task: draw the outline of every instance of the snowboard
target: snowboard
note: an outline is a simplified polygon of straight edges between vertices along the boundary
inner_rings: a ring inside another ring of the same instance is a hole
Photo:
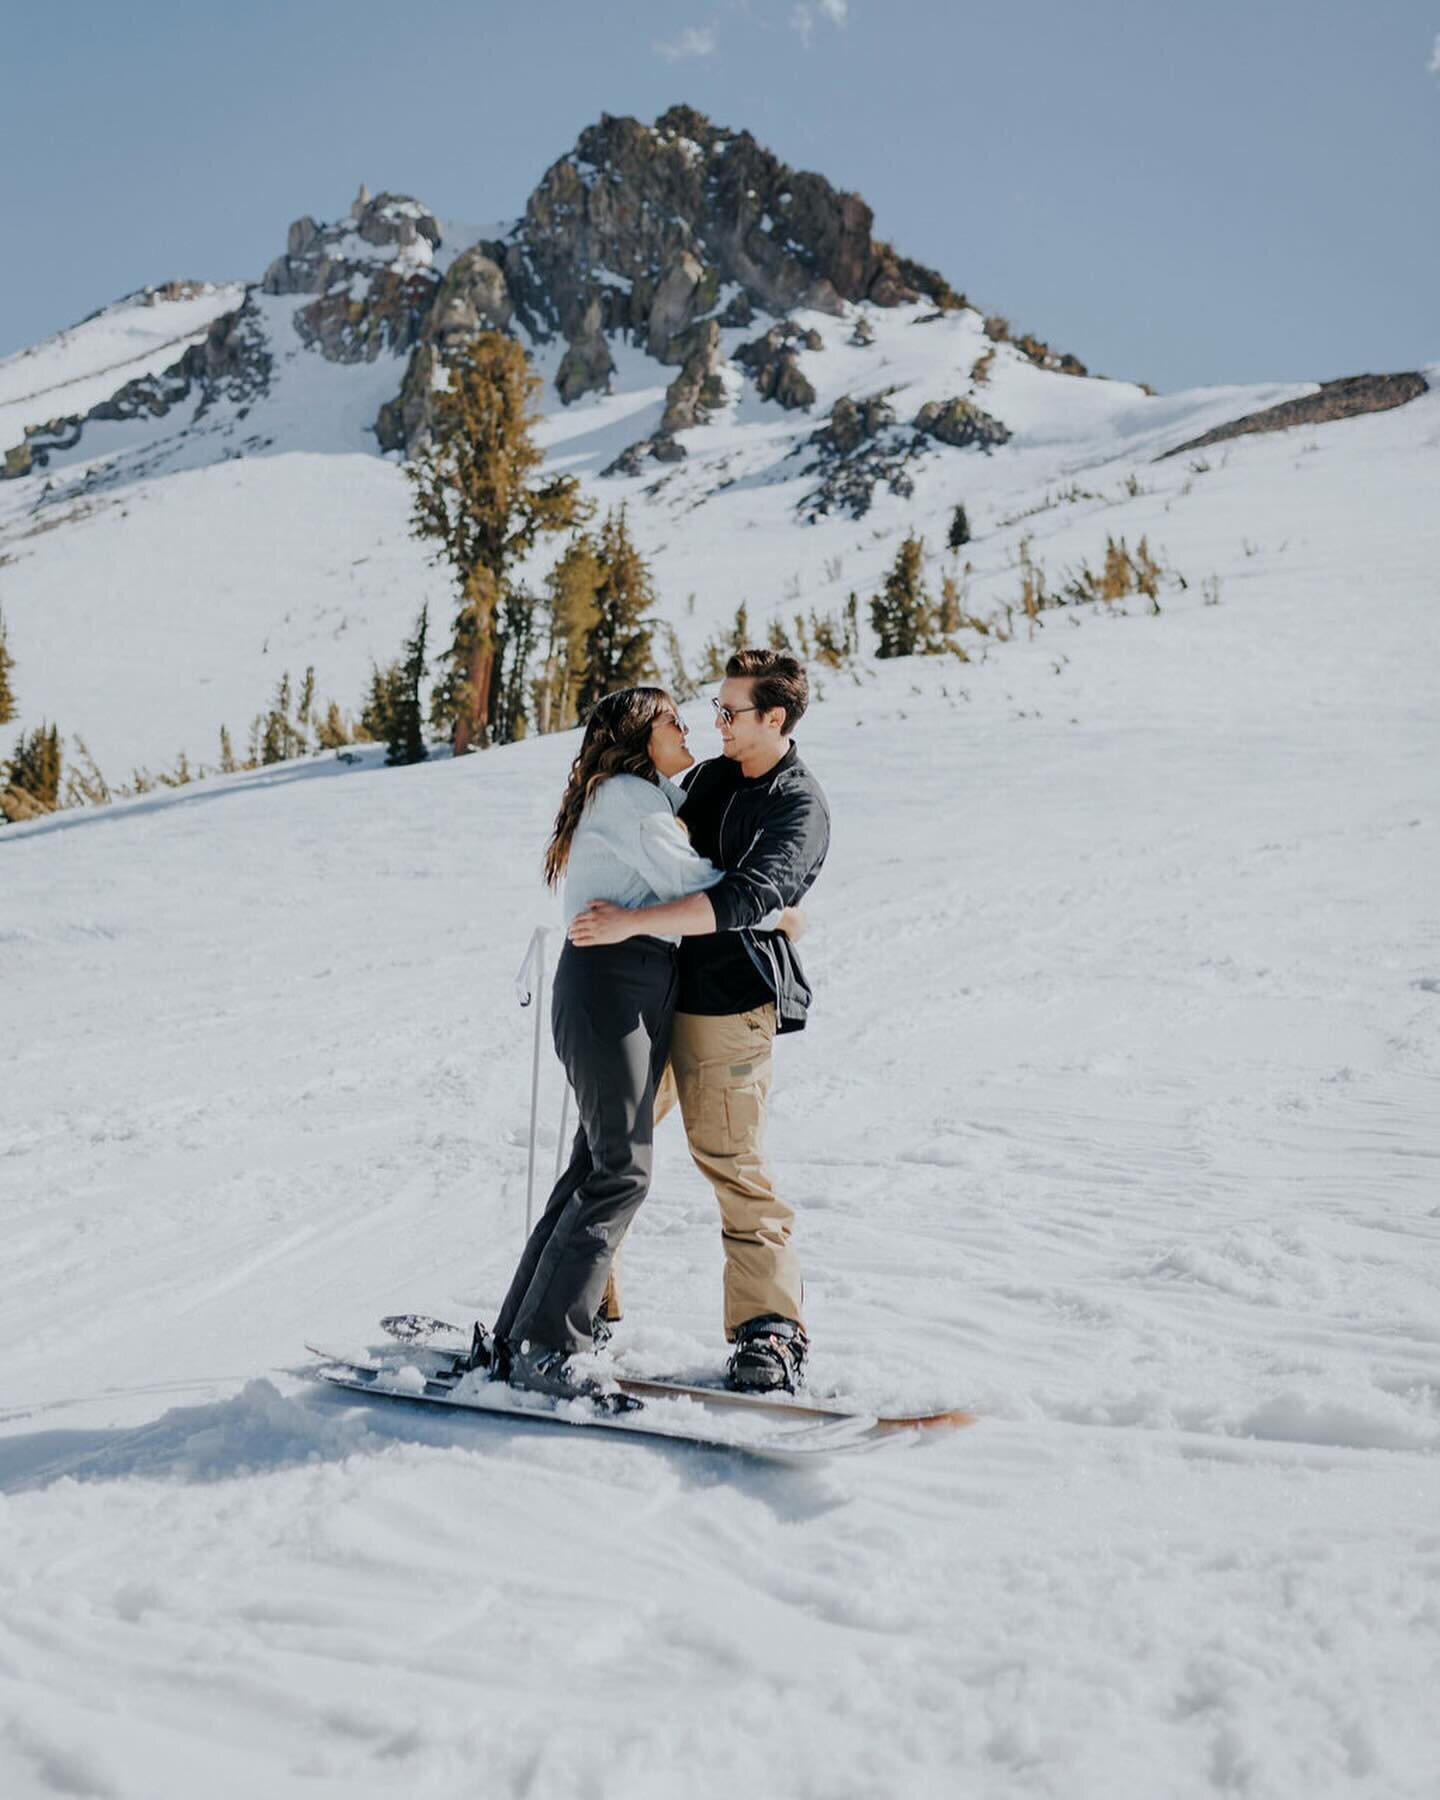
[[[739,1453],[769,1461],[796,1464],[873,1446],[876,1440],[874,1416],[858,1413],[814,1418],[799,1412],[788,1418],[718,1413],[679,1393],[630,1398],[634,1404],[625,1411],[606,1411],[585,1398],[561,1400],[490,1380],[483,1371],[455,1372],[455,1356],[420,1348],[399,1349],[389,1355],[346,1356],[311,1345],[306,1347],[321,1360],[313,1376],[324,1384],[371,1397],[445,1407],[474,1414],[604,1432]]]
[[[745,1411],[791,1418],[802,1416],[817,1420],[837,1420],[863,1417],[870,1420],[870,1436],[881,1436],[896,1432],[963,1427],[975,1423],[975,1415],[961,1408],[926,1413],[878,1415],[836,1401],[788,1395],[740,1392],[721,1385],[717,1377],[715,1385],[619,1374],[614,1378],[620,1391],[638,1398],[684,1397],[711,1409]],[[444,1379],[456,1356],[469,1351],[471,1334],[466,1328],[423,1314],[398,1314],[381,1319],[381,1330],[415,1351],[423,1351],[438,1359],[430,1368],[435,1378]]]

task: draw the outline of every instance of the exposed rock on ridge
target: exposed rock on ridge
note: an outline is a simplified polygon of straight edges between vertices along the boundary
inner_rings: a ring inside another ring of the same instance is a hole
[[[926,402],[918,411],[913,422],[916,430],[949,445],[962,448],[977,445],[984,449],[1007,442],[1013,434],[1002,422],[964,398],[953,398],[948,400]]]
[[[162,416],[194,395],[198,402],[191,422],[198,421],[217,400],[225,399],[238,406],[240,418],[269,387],[274,367],[263,324],[253,303],[253,289],[241,307],[213,321],[203,342],[189,346],[178,362],[159,374],[137,378],[82,415],[71,415],[26,429],[24,442],[6,451],[0,479],[12,479],[47,466],[53,453],[75,447],[87,423]]]
[[[1012,436],[1005,424],[961,398],[923,404],[908,431],[898,426],[888,390],[859,400],[847,395],[833,403],[827,424],[811,434],[805,445],[818,451],[803,472],[820,476],[819,484],[797,504],[801,516],[808,524],[836,511],[858,520],[870,509],[876,487],[883,485],[895,496],[907,499],[913,491],[912,466],[931,452],[931,439],[956,447],[989,449]]]
[[[848,300],[894,305],[927,297],[943,308],[964,304],[942,278],[872,237],[872,213],[859,196],[838,192],[819,174],[792,171],[746,133],[719,128],[689,107],[675,107],[650,126],[608,115],[582,133],[574,150],[547,169],[507,243],[486,245],[491,315],[508,308],[539,341],[563,336],[569,347],[557,373],[557,388],[565,404],[608,387],[614,364],[604,340],[619,332],[663,363],[684,365],[694,354],[693,329],[707,320],[744,326],[761,310],[780,315],[803,305],[838,314]],[[383,444],[414,449],[424,430],[425,371],[416,368],[380,428]],[[813,404],[814,395],[782,343],[760,360],[762,391],[793,407]],[[684,411],[694,371],[671,399]],[[437,347],[433,325],[423,341]]]
[[[323,228],[307,215],[290,225],[286,253],[270,264],[260,285],[264,293],[314,295],[312,303],[296,313],[295,326],[304,341],[335,362],[373,361],[383,352],[407,352],[419,339],[435,303],[440,278],[432,263],[442,238],[438,222],[417,200],[383,193],[373,199],[356,199],[350,219]]]
[[[734,352],[734,361],[751,371],[762,399],[773,398],[786,409],[805,409],[815,403],[816,391],[799,366],[797,350],[803,348],[813,351],[823,350],[823,341],[817,332],[803,329],[787,319],[770,328],[762,337],[741,346]]]
[[[1157,461],[1242,435],[1287,429],[1299,425],[1322,423],[1398,407],[1428,391],[1426,379],[1416,371],[1378,375],[1370,374],[1340,378],[1321,384],[1317,392],[1239,418],[1161,454]]]

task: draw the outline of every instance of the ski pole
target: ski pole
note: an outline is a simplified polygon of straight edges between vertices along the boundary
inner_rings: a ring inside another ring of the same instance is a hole
[[[533,1041],[529,1143],[527,1167],[526,1210],[525,1225],[527,1242],[532,1228],[535,1168],[537,1141],[539,1078],[545,973],[545,933],[543,929],[536,933],[536,988],[535,1025]]]
[[[526,1217],[525,1225],[527,1241],[533,1224],[534,1187],[538,1126],[539,1082],[545,977],[545,946],[550,930],[542,925],[533,931],[522,966],[515,979],[516,994],[521,1007],[535,1005],[535,1026],[532,1053],[532,1079],[527,1164]]]

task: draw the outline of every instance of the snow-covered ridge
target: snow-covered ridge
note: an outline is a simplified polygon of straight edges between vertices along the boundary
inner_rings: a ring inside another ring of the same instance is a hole
[[[76,325],[0,361],[0,450],[20,441],[26,428],[63,414],[82,413],[133,378],[158,373],[178,360],[184,349],[201,338],[213,320],[241,304],[244,292],[242,283],[185,283],[129,294]]]

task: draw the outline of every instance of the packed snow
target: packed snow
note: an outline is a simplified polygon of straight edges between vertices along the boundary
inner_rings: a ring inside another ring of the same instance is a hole
[[[5,831],[0,850],[6,1108],[0,1150],[7,1302],[0,1325],[0,1789],[9,1797],[520,1795],[1204,1797],[1433,1796],[1440,1668],[1440,818],[1436,805],[1437,528],[1423,501],[1440,431],[1430,396],[1393,414],[1235,444],[1202,476],[1162,463],[1142,498],[1115,499],[1127,461],[1105,470],[1109,504],[1038,513],[1036,553],[1158,528],[1192,586],[1145,607],[1059,614],[969,664],[930,658],[825,675],[799,741],[832,797],[836,844],[812,903],[813,1026],[779,1046],[770,1148],[799,1216],[817,1387],[880,1408],[974,1407],[976,1427],[795,1473],[731,1456],[357,1401],[304,1380],[306,1337],[364,1345],[385,1310],[492,1313],[523,1235],[531,1015],[510,986],[533,924],[553,920],[537,858],[575,740],[565,735],[409,769],[302,762]],[[613,1349],[623,1368],[696,1374],[722,1359],[715,1203],[667,1124],[652,1195],[626,1247],[627,1315]],[[786,566],[756,486],[757,531],[705,545],[706,509],[668,526],[669,589]],[[300,456],[189,471],[149,506],[204,509],[208,489],[310,467]],[[886,514],[845,532],[859,573],[894,554]],[[417,598],[376,488],[398,632]],[[546,1061],[542,1162],[553,1156],[559,1075]],[[316,565],[341,542],[316,505]],[[178,618],[183,595],[166,575],[153,602]]]

